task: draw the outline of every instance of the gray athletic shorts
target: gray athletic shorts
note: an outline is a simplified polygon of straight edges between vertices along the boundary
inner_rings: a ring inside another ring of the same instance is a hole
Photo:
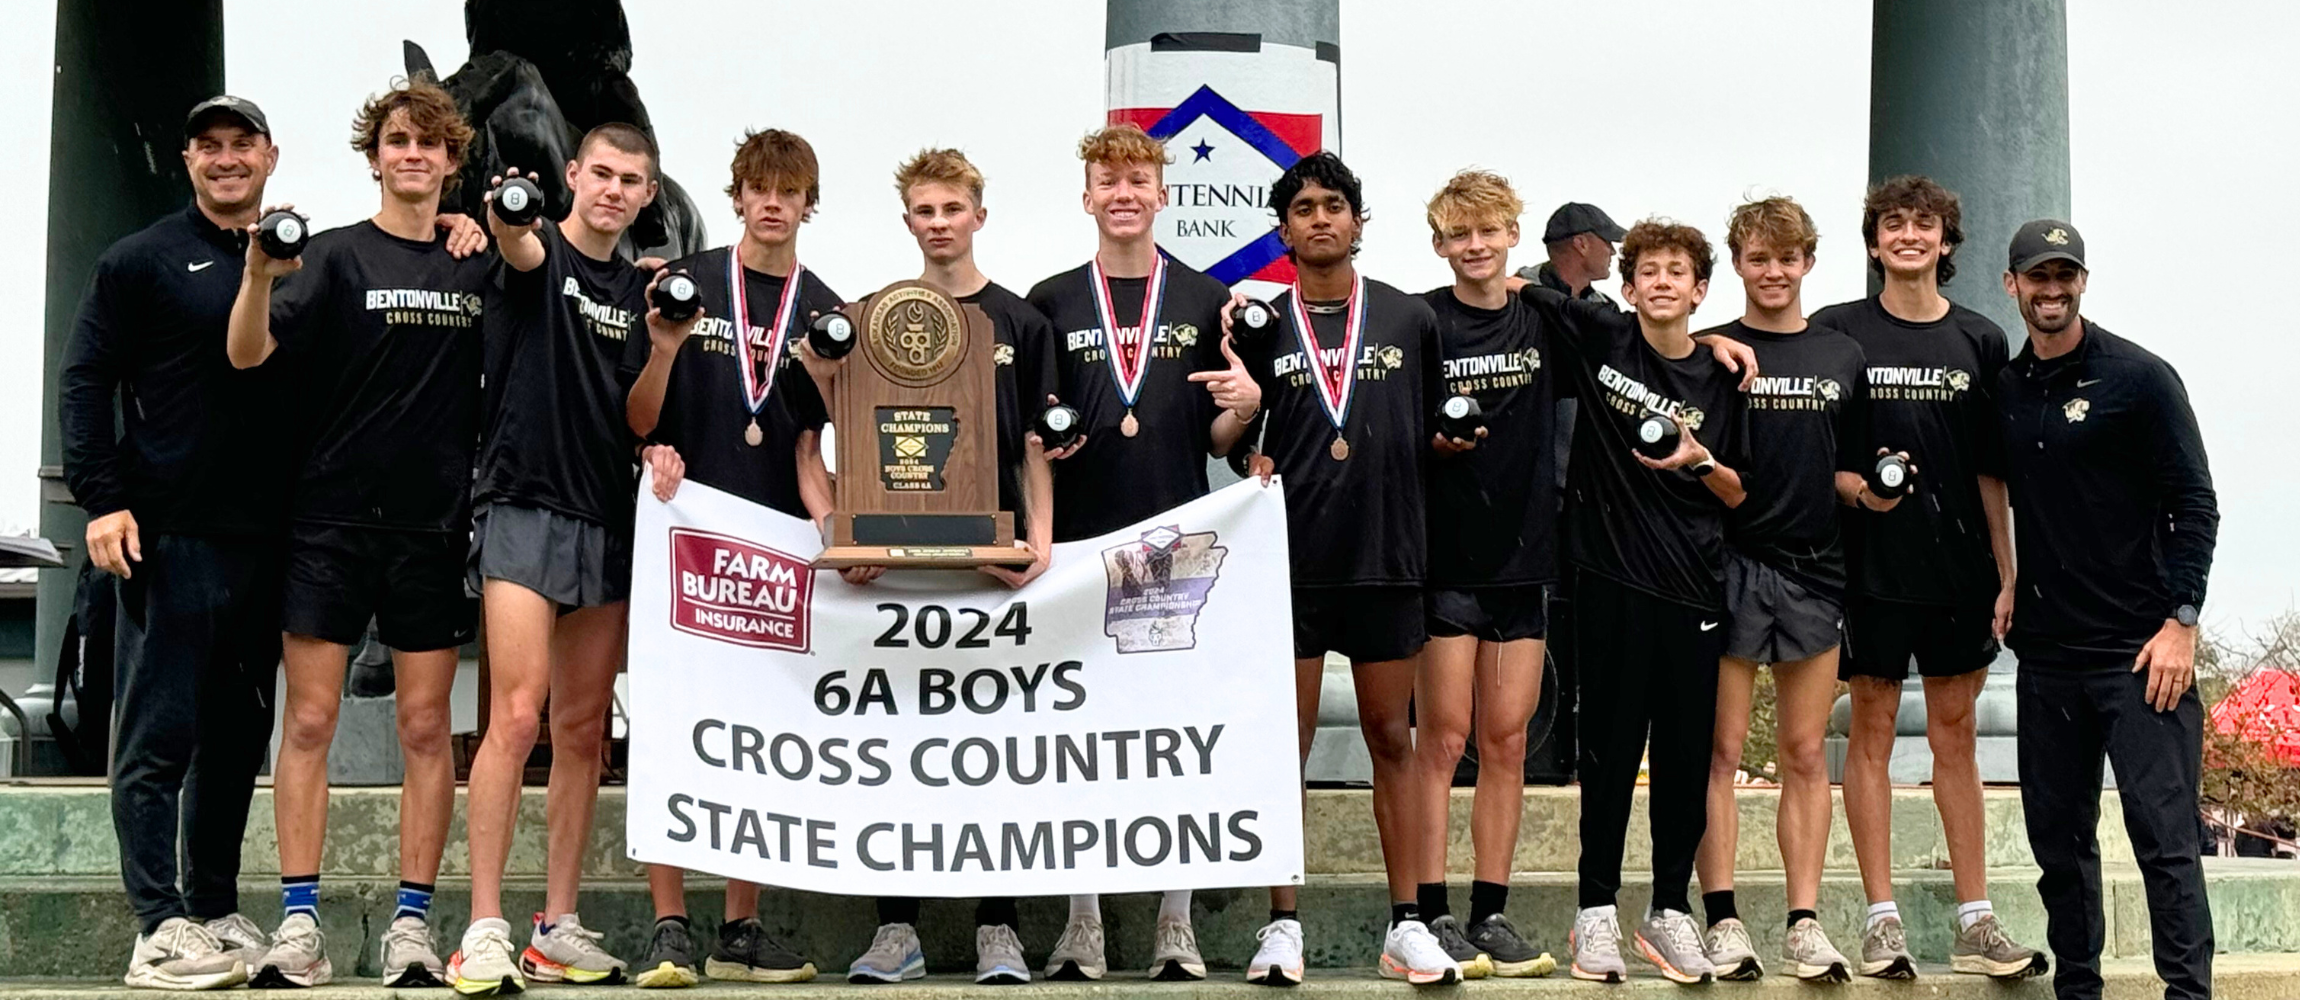
[[[552,511],[494,503],[475,510],[465,587],[477,597],[486,579],[500,579],[525,587],[568,609],[605,605],[627,600],[630,590],[632,541],[628,534]]]
[[[1725,592],[1729,621],[1725,655],[1767,664],[1804,660],[1842,643],[1843,608],[1840,602],[1818,594],[1761,562],[1728,547],[1725,556]]]

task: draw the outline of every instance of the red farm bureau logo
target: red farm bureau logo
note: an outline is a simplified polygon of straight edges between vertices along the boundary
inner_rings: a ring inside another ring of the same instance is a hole
[[[671,625],[678,630],[709,638],[747,646],[809,652],[813,571],[808,562],[738,538],[686,528],[670,529],[673,601]]]

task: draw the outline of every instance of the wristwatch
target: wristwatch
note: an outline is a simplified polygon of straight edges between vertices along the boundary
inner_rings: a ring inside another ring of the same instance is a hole
[[[1691,467],[1690,471],[1697,478],[1705,478],[1716,470],[1716,463],[1711,459],[1706,459]]]
[[[2193,628],[2197,626],[2199,619],[2199,611],[2195,605],[2184,603],[2175,610],[2172,617],[2180,626]]]

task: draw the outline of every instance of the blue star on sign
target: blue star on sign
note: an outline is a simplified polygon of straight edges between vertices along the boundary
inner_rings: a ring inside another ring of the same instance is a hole
[[[1194,163],[1207,161],[1213,149],[1202,137],[1198,145],[1189,148],[1195,155]]]

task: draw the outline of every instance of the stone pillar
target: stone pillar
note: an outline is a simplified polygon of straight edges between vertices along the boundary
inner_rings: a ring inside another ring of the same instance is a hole
[[[1874,0],[1869,171],[1871,181],[1908,173],[1927,174],[1961,196],[1965,241],[1957,253],[1960,274],[1942,290],[1954,301],[1988,316],[2004,328],[2017,353],[2025,327],[2000,282],[2009,237],[2022,222],[2041,217],[2070,217],[2066,0]],[[2015,661],[2008,651],[1995,664],[1978,707],[1982,778],[1991,782],[2017,782],[2017,762],[2013,755]],[[1931,759],[1923,741],[1923,703],[1920,683],[1913,675],[1904,690],[1891,778],[1898,783],[1929,780]],[[1841,734],[1850,710],[1848,697],[1832,713],[1831,732]],[[1831,777],[1841,777],[1842,742],[1831,740]]]
[[[127,7],[98,0],[60,0],[56,4],[49,191],[40,484],[40,531],[64,554],[66,567],[41,572],[37,591],[35,677],[53,678],[66,621],[72,613],[77,575],[85,562],[84,517],[62,482],[56,384],[64,352],[94,262],[110,244],[189,202],[190,188],[180,156],[184,118],[194,103],[223,91],[223,17],[221,0],[187,0]],[[89,641],[111,642],[108,634]]]

